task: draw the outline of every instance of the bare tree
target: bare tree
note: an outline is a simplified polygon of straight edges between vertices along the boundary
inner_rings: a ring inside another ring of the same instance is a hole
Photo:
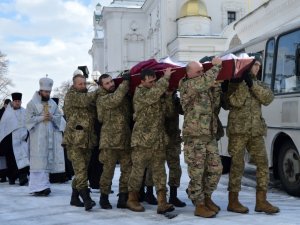
[[[68,90],[72,85],[72,81],[70,80],[63,82],[60,87],[54,89],[54,94],[53,96],[57,98],[59,98],[59,107],[62,108],[64,100],[64,98]]]
[[[8,71],[8,66],[9,62],[5,54],[3,54],[0,50],[0,104],[3,104],[3,100],[9,96],[10,95],[9,86],[13,86],[11,79],[7,78],[6,75]]]

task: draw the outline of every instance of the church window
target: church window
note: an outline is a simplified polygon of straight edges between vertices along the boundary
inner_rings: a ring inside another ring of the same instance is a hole
[[[236,12],[234,11],[228,11],[227,14],[228,20],[228,24],[229,24],[235,21],[236,19]]]

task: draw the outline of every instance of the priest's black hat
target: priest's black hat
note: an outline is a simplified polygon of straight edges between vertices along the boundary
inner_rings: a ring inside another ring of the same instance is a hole
[[[22,98],[22,93],[16,92],[11,94],[13,102],[15,100],[21,100]]]

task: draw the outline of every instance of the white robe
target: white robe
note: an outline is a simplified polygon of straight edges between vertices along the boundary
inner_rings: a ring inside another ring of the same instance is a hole
[[[40,95],[36,91],[31,101],[27,104],[26,113],[26,126],[30,133],[30,170],[29,189],[31,193],[41,191],[50,188],[49,173],[60,173],[65,171],[64,151],[61,145],[62,141],[62,132],[64,131],[65,121],[55,102],[51,98],[48,102],[48,110],[52,117],[52,121],[47,122],[43,121],[44,107]]]
[[[16,162],[18,169],[21,169],[25,167],[29,166],[29,154],[28,143],[26,140],[28,134],[27,130],[25,126],[26,112],[24,108],[22,107],[19,109],[15,110],[9,105],[8,105],[4,113],[0,122],[0,142],[8,135],[12,133],[12,142],[13,150],[16,161]]]
[[[33,97],[31,101],[27,104],[26,113],[26,126],[29,131],[30,135],[30,172],[37,172],[60,173],[65,171],[64,151],[61,145],[62,141],[62,132],[65,128],[61,126],[64,124],[64,119],[61,113],[58,108],[57,104],[51,99],[48,102],[48,108],[49,112],[52,116],[52,121],[45,122],[43,119],[44,118],[43,113],[44,107],[42,103],[40,95],[36,92]]]

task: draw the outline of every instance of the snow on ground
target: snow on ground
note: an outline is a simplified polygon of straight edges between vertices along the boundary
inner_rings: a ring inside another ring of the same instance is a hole
[[[288,195],[284,192],[275,188],[270,188],[268,195],[270,202],[280,207],[281,211],[278,215],[267,215],[263,213],[257,213],[254,211],[255,203],[255,181],[244,177],[242,190],[240,193],[240,198],[242,203],[249,207],[250,211],[247,215],[232,213],[226,211],[227,203],[227,189],[228,175],[223,175],[217,189],[213,195],[213,199],[222,209],[216,218],[206,219],[193,216],[194,207],[186,195],[185,190],[188,184],[188,178],[186,170],[186,166],[183,162],[183,172],[181,186],[179,190],[179,197],[187,203],[187,207],[175,209],[180,214],[175,218],[170,220],[161,215],[156,214],[156,207],[143,203],[147,211],[140,213],[133,212],[126,209],[116,209],[118,188],[119,168],[117,166],[112,188],[115,193],[110,195],[110,199],[113,209],[111,210],[104,210],[99,207],[99,190],[93,190],[91,197],[98,203],[91,212],[87,212],[82,208],[73,207],[69,205],[71,191],[70,182],[62,184],[53,184],[51,188],[52,192],[49,197],[37,197],[31,196],[28,192],[28,187],[22,187],[18,185],[10,185],[7,183],[0,183],[0,225],[63,225],[67,224],[74,225],[98,225],[102,224],[109,225],[125,225],[129,224],[134,225],[172,224],[189,225],[199,224],[208,225],[240,225],[244,224],[251,225],[300,225],[300,199]]]

